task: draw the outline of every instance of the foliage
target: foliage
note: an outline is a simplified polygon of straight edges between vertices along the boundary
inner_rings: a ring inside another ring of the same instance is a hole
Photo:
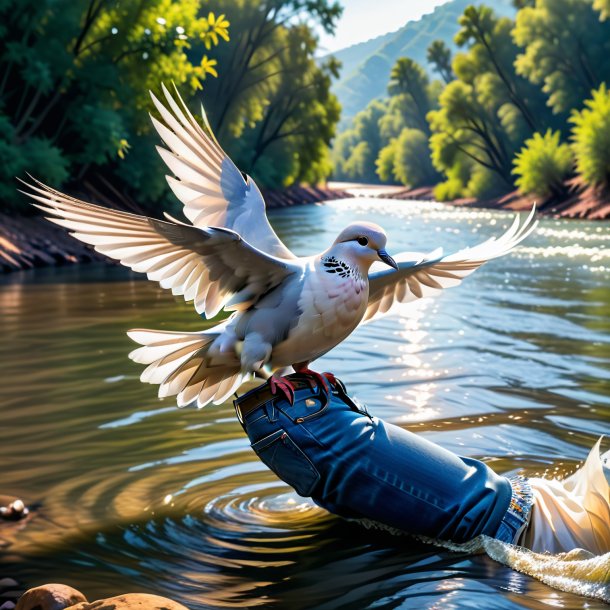
[[[455,77],[451,64],[451,51],[443,40],[436,40],[428,47],[426,57],[428,62],[432,65],[434,69],[443,79],[446,84],[452,81]]]
[[[515,157],[513,173],[519,176],[515,183],[521,192],[547,197],[553,195],[561,197],[564,193],[564,187],[563,180],[571,173],[573,162],[570,146],[566,143],[560,143],[560,132],[549,130],[545,134],[535,133],[532,138],[528,139],[522,149]]]
[[[228,21],[221,15],[199,16],[199,0],[157,0],[125,2],[102,0],[4,0],[0,5],[0,62],[2,69],[0,82],[0,198],[10,206],[22,203],[15,190],[14,175],[23,176],[26,171],[59,187],[70,175],[81,182],[90,182],[109,172],[122,180],[121,190],[129,194],[137,194],[141,200],[152,202],[164,195],[165,187],[159,163],[140,153],[140,148],[152,147],[152,130],[144,110],[149,108],[148,89],[158,89],[161,82],[173,80],[187,97],[216,69],[206,54],[199,54],[195,61],[186,54],[195,43],[209,50],[222,40],[228,40]]]
[[[400,57],[409,57],[425,68],[429,74],[433,74],[434,66],[429,64],[427,58],[427,51],[434,39],[443,41],[451,51],[455,51],[454,37],[459,28],[458,18],[469,4],[480,4],[471,0],[450,0],[416,21],[410,21],[395,31],[335,53],[336,57],[344,66],[339,80],[334,89],[343,109],[342,125],[346,126],[352,121],[356,114],[365,108],[372,100],[385,96],[391,71]],[[514,17],[515,11],[510,0],[494,0],[493,6],[497,15]],[[493,3],[482,0],[489,5]]]
[[[398,137],[391,140],[389,144],[382,149],[376,162],[378,175],[384,182],[391,182],[395,181],[412,187],[416,187],[433,184],[438,181],[439,176],[432,164],[431,160],[427,134],[416,128],[404,128]]]
[[[326,177],[331,169],[328,147],[340,115],[340,106],[330,90],[332,80],[338,73],[338,63],[332,58],[319,64],[314,59],[317,41],[312,29],[315,23],[331,31],[341,11],[338,3],[325,0],[267,0],[260,2],[253,0],[224,0],[217,3],[230,18],[234,31],[240,31],[228,44],[218,48],[216,56],[223,69],[218,79],[209,82],[202,94],[202,100],[217,136],[242,170],[251,174],[264,187],[278,187],[298,181],[316,182]]]
[[[607,19],[610,15],[610,0],[594,0],[593,5],[594,9],[600,12],[602,20]]]
[[[585,101],[585,108],[580,111],[574,111],[570,119],[573,124],[572,137],[577,170],[587,184],[606,187],[610,186],[610,94],[605,83],[592,93],[592,98]]]
[[[555,113],[561,113],[580,106],[591,90],[598,87],[602,82],[610,82],[610,21],[602,22],[591,0],[537,0],[535,6],[525,7],[518,13],[513,35],[516,43],[524,49],[516,61],[517,72],[542,88],[549,98],[548,103]],[[603,2],[595,2],[596,7],[603,8]]]
[[[378,182],[378,177],[375,171],[375,162],[381,149],[385,143],[381,136],[379,122],[386,112],[386,104],[379,101],[373,101],[367,108],[356,116],[350,129],[338,136],[333,147],[333,153],[334,175],[339,179],[369,183]]]

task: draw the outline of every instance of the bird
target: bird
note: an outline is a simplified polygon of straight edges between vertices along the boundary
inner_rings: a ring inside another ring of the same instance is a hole
[[[166,214],[163,220],[95,205],[65,194],[31,177],[24,191],[51,221],[68,229],[74,237],[156,282],[194,304],[194,309],[208,320],[223,312],[229,315],[215,326],[196,332],[132,329],[126,334],[140,346],[128,355],[135,362],[146,366],[140,381],[158,385],[159,398],[175,396],[178,406],[220,404],[234,394],[244,382],[256,376],[267,379],[272,392],[294,401],[294,385],[283,373],[291,368],[316,383],[335,384],[332,373],[317,373],[309,364],[346,339],[359,325],[399,310],[404,304],[456,285],[487,261],[507,254],[536,228],[535,206],[522,223],[519,213],[505,234],[446,256],[440,248],[426,254],[404,252],[392,258],[386,251],[387,235],[381,226],[368,222],[350,223],[323,252],[297,258],[278,237],[266,217],[264,199],[253,178],[238,169],[215,138],[202,105],[200,123],[191,113],[174,85],[173,93],[162,84],[163,102],[150,92],[158,118],[150,114],[153,125],[165,145],[156,148],[173,175],[165,176],[171,189],[182,204],[187,223]]]

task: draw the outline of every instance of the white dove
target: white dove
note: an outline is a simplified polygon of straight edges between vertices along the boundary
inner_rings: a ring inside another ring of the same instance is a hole
[[[223,402],[254,374],[269,378],[273,393],[281,391],[292,401],[292,384],[278,373],[289,366],[327,385],[325,378],[309,369],[309,363],[332,349],[364,322],[394,311],[399,305],[455,285],[488,260],[507,254],[535,228],[534,208],[522,225],[518,215],[508,231],[475,247],[442,257],[439,249],[431,254],[401,253],[394,260],[385,252],[386,236],[382,228],[372,223],[353,223],[343,230],[328,249],[311,257],[297,258],[279,239],[266,219],[264,199],[252,178],[240,172],[214,138],[202,108],[205,130],[198,124],[178,94],[176,99],[162,86],[169,109],[150,93],[163,123],[151,116],[154,126],[170,150],[158,147],[161,157],[178,179],[167,176],[170,187],[184,205],[184,213],[193,225],[171,219],[164,221],[93,205],[68,196],[36,181],[29,194],[53,222],[69,229],[76,238],[94,246],[96,250],[117,260],[189,301],[193,300],[196,311],[210,318],[222,311],[233,312],[228,319],[202,332],[175,332],[135,329],[127,334],[142,346],[129,354],[131,359],[147,366],[140,380],[159,385],[159,397],[176,396],[179,407],[196,401],[198,407]],[[394,268],[369,271],[375,261],[381,261]]]

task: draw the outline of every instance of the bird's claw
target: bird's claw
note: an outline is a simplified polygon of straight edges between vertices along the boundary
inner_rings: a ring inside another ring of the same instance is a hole
[[[272,376],[269,380],[269,384],[272,394],[275,395],[279,392],[283,393],[283,394],[290,405],[294,405],[295,389],[293,384],[287,379],[283,377],[276,377],[278,378]]]
[[[298,372],[306,376],[311,388],[315,389],[317,385],[321,385],[327,393],[331,391],[330,385],[335,388],[337,387],[337,382],[335,376],[330,372],[319,373],[310,369],[300,369]]]

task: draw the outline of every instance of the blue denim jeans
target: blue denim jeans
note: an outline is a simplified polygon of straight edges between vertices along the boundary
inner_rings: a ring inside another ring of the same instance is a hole
[[[517,486],[507,478],[496,474],[484,463],[473,458],[460,457],[421,437],[370,415],[350,398],[342,387],[329,392],[318,386],[314,389],[303,387],[296,391],[293,406],[281,396],[268,397],[247,414],[242,423],[256,454],[277,476],[290,485],[302,496],[311,497],[315,503],[333,513],[351,519],[366,519],[413,534],[464,543],[482,533],[513,544],[526,525],[529,507],[519,494],[522,478]],[[241,421],[240,406],[254,391],[234,401]]]

